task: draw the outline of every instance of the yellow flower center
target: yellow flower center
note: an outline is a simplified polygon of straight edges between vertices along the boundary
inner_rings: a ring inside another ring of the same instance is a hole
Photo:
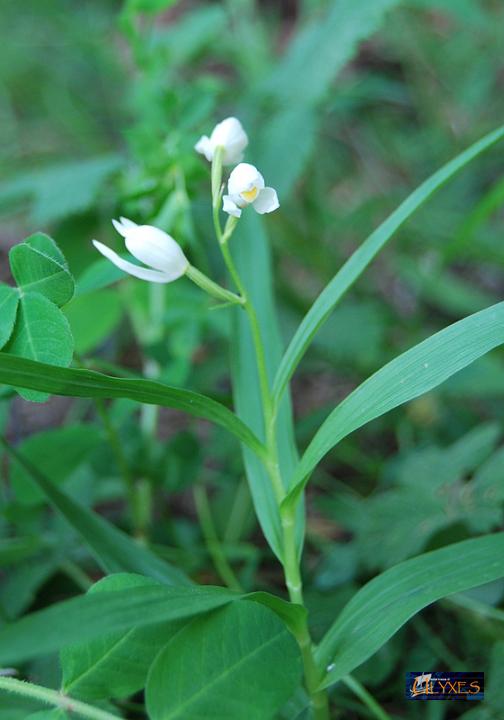
[[[251,190],[245,191],[242,192],[241,195],[246,201],[250,203],[254,201],[257,196],[258,192],[258,188],[254,186]]]

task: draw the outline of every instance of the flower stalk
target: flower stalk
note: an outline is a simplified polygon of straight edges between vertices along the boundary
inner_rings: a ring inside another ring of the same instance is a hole
[[[282,525],[283,564],[285,580],[291,602],[304,606],[303,592],[296,538],[295,506],[282,509],[282,502],[286,494],[280,471],[276,430],[276,409],[273,399],[267,370],[266,357],[259,324],[255,308],[248,295],[230,252],[228,243],[239,219],[239,214],[230,214],[223,232],[219,215],[222,192],[222,161],[224,149],[218,146],[213,156],[211,173],[213,218],[216,235],[226,267],[243,301],[243,307],[248,317],[255,353],[262,402],[267,456],[264,463],[272,484]],[[306,687],[311,699],[314,720],[329,720],[329,708],[327,690],[318,690],[321,679],[315,660],[312,643],[306,619],[296,634],[302,657]]]

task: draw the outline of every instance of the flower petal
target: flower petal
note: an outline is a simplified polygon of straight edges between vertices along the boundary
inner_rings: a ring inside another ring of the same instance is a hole
[[[203,154],[208,161],[211,162],[213,158],[214,148],[208,136],[204,135],[199,140],[195,145],[194,148],[198,153]]]
[[[224,147],[223,164],[228,165],[239,163],[243,157],[243,152],[248,144],[248,138],[239,120],[234,117],[229,117],[216,125],[211,135],[210,140],[212,148],[212,154],[219,145]]]
[[[241,215],[241,210],[236,204],[232,198],[228,195],[223,195],[223,211],[235,217],[239,218]]]
[[[171,279],[176,279],[185,273],[189,265],[188,261],[179,245],[171,236],[154,226],[142,225],[128,230],[125,240],[126,247],[133,256],[141,262],[162,272]]]
[[[245,192],[249,192],[256,188],[260,190],[264,188],[264,178],[254,165],[247,163],[241,163],[234,168],[229,177],[228,184],[228,190],[230,195],[239,195]]]
[[[270,187],[264,187],[259,193],[257,197],[252,204],[255,210],[260,214],[269,213],[279,208],[279,203],[276,191]]]
[[[121,222],[115,219],[112,219],[112,223],[117,232],[123,237],[127,236],[126,235],[126,229]]]
[[[121,222],[123,227],[127,229],[130,229],[134,227],[138,227],[138,224],[123,216],[121,216],[120,219]]]
[[[140,267],[121,258],[117,253],[107,246],[93,239],[93,244],[97,250],[122,271],[140,279],[158,283],[169,283],[173,278],[168,277],[166,274],[159,271]]]

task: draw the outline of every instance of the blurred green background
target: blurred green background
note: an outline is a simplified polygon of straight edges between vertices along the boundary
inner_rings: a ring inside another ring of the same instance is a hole
[[[265,220],[276,267],[275,288],[285,340],[344,260],[417,185],[450,158],[502,122],[504,114],[504,6],[501,0],[314,0],[198,2],[83,0],[4,0],[0,5],[2,44],[0,52],[0,279],[9,281],[7,250],[36,229],[51,233],[64,251],[83,291],[66,309],[76,338],[79,361],[91,367],[159,375],[161,379],[230,401],[227,362],[228,314],[210,312],[199,291],[183,283],[167,287],[157,304],[165,328],[158,332],[152,322],[153,289],[134,281],[85,294],[86,270],[96,259],[92,237],[119,247],[109,219],[120,214],[161,227],[174,235],[197,265],[224,282],[223,267],[210,241],[209,169],[192,148],[199,137],[227,115],[238,115],[250,135],[249,159],[279,191],[281,210]],[[503,527],[504,356],[498,350],[430,394],[377,421],[342,442],[325,460],[308,494],[309,523],[305,567],[315,636],[320,636],[358,584],[379,571],[422,551]],[[498,145],[438,194],[394,238],[321,330],[292,384],[298,439],[302,447],[338,400],[394,356],[451,322],[500,300],[504,296],[503,149]],[[216,528],[244,586],[281,588],[281,578],[256,526],[237,448],[221,432],[162,411],[155,440],[138,433],[135,407],[117,400],[110,410],[133,469],[152,482],[158,499],[151,540],[169,545],[172,558],[205,581],[218,582],[201,535],[190,488],[197,478],[208,486]],[[485,669],[490,688],[499,688],[504,652],[502,619],[483,618],[480,604],[496,609],[504,596],[504,582],[471,592],[468,609],[447,601],[423,612],[357,673],[384,704],[401,717],[403,671],[429,667]],[[120,524],[124,523],[117,469],[99,437],[83,438],[90,418],[89,403],[54,399],[40,407],[18,399],[1,404],[0,425],[40,463],[74,431],[85,450],[68,460],[62,484]],[[7,617],[73,590],[59,555],[27,588],[14,570],[0,595]],[[64,530],[46,517],[41,500],[29,504],[16,495],[7,497],[2,528],[26,538],[46,532],[48,542]],[[435,708],[407,708],[408,717],[463,717],[447,703]],[[466,720],[501,718],[499,700],[491,700],[480,714],[465,713]],[[12,586],[23,587],[23,601],[8,607]],[[359,717],[349,694],[345,718]],[[22,556],[32,563],[40,547]],[[143,411],[142,428],[154,420]]]

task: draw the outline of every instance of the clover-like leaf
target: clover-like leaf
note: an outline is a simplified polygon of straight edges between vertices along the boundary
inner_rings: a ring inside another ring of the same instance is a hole
[[[19,294],[17,290],[4,284],[0,283],[0,349],[7,343],[11,336],[15,322],[19,298]]]
[[[12,274],[18,286],[23,293],[30,292],[38,292],[60,307],[66,304],[72,297],[74,293],[74,281],[64,256],[52,238],[41,232],[32,235],[23,242],[13,247],[9,254],[9,258]]]
[[[66,368],[70,363],[73,356],[74,342],[68,321],[60,309],[44,296],[35,291],[21,295],[16,322],[12,336],[4,351],[10,354]],[[21,388],[17,390],[23,398],[33,401],[43,402],[50,396],[46,393]]]

